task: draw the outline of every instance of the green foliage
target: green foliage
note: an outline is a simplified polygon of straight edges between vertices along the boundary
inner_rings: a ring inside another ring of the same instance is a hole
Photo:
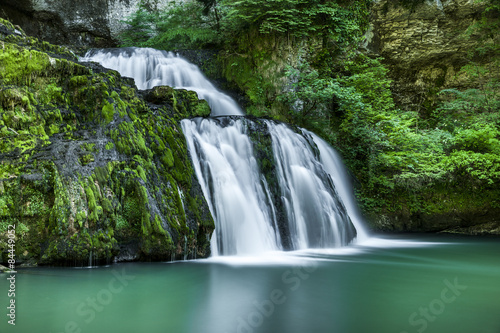
[[[485,153],[492,152],[500,155],[500,131],[498,127],[488,123],[474,123],[468,128],[460,128],[455,131],[455,146],[457,149],[475,152],[478,153]]]
[[[352,36],[356,35],[360,28],[355,19],[354,11],[347,7],[333,1],[307,0],[274,0],[268,1],[247,0],[243,1],[226,1],[227,11],[225,18],[225,28],[231,31],[244,31],[256,26],[261,33],[289,33],[297,37],[303,37],[315,35],[331,40],[331,42],[343,44],[352,39]],[[367,6],[359,0],[354,6]]]
[[[477,39],[481,42],[477,47],[470,50],[470,55],[476,58],[489,58],[497,56],[500,49],[500,37],[498,32],[500,31],[500,22],[498,18],[500,14],[500,2],[497,0],[474,0],[477,2],[485,4],[485,8],[480,19],[475,21],[467,30],[464,37]]]
[[[483,79],[482,89],[471,89],[464,91],[451,89],[441,92],[444,102],[431,114],[431,118],[425,120],[416,112],[396,110],[392,97],[387,71],[379,61],[354,53],[348,53],[332,62],[323,57],[317,57],[315,62],[304,62],[297,68],[289,67],[286,73],[290,84],[279,99],[290,106],[289,120],[313,130],[325,137],[338,148],[362,185],[360,189],[361,202],[365,209],[370,212],[394,210],[406,208],[411,212],[430,212],[430,208],[440,212],[443,207],[425,202],[426,193],[434,188],[448,187],[456,190],[465,184],[481,189],[486,194],[499,184],[500,132],[498,90],[494,82]],[[475,80],[486,71],[478,71],[476,67],[470,76]],[[463,70],[471,70],[470,66]]]
[[[295,121],[304,124],[307,117],[319,118],[326,115],[334,97],[342,93],[339,83],[330,78],[320,78],[317,70],[311,68],[309,64],[303,63],[299,69],[289,67],[286,73],[291,83],[287,90],[283,94],[278,97],[279,100],[290,105],[292,111],[292,115],[301,118]]]
[[[139,7],[137,11],[123,21],[123,22],[131,26],[120,35],[122,46],[129,46],[133,45],[138,46],[143,45],[154,33],[154,26],[151,25],[156,20],[156,15],[150,12],[150,10],[142,0],[139,4]]]
[[[214,13],[198,2],[191,1],[187,2],[178,2],[173,1],[167,4],[167,8],[161,12],[153,11],[149,9],[143,4],[140,5],[139,10],[123,22],[129,24],[129,28],[121,36],[122,46],[137,46],[152,47],[171,50],[176,49],[194,49],[218,43],[220,36],[216,27],[217,21]]]
[[[262,33],[268,33],[289,34],[296,37],[318,36],[323,39],[323,43],[345,44],[353,41],[352,37],[365,27],[367,20],[359,18],[366,15],[369,1],[352,1],[342,5],[332,1],[310,0],[273,0],[269,1],[247,0],[243,1],[215,0],[200,0],[185,2],[172,2],[168,4],[166,10],[162,12],[153,11],[142,3],[136,12],[124,22],[129,24],[129,28],[121,36],[123,46],[147,46],[163,49],[204,48],[214,46],[234,44],[240,35],[255,28]]]

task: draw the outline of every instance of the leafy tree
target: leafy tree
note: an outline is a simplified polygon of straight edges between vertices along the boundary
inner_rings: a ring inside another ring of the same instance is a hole
[[[151,12],[149,8],[142,2],[140,2],[138,10],[131,15],[130,17],[126,18],[123,22],[129,25],[130,28],[125,30],[120,36],[122,46],[139,46],[147,42],[155,33],[154,23],[156,20],[157,15]]]
[[[349,167],[359,179],[362,202],[367,210],[396,209],[395,202],[404,202],[408,209],[421,212],[432,205],[424,197],[435,189],[446,188],[451,191],[467,184],[483,190],[491,190],[500,184],[500,114],[499,26],[500,0],[479,0],[485,3],[485,11],[480,20],[470,27],[464,37],[479,40],[478,47],[471,51],[459,76],[469,78],[471,90],[448,89],[440,92],[441,103],[425,117],[416,112],[398,110],[394,104],[386,69],[379,59],[373,59],[359,52],[358,45],[367,26],[370,0],[341,0],[337,1],[317,0],[198,0],[189,2],[173,3],[164,12],[158,13],[143,7],[128,20],[132,28],[129,35],[124,34],[124,41],[131,44],[167,49],[217,47],[222,49],[221,58],[227,59],[226,75],[247,92],[250,113],[257,115],[277,115],[268,109],[277,101],[281,118],[315,131],[340,149]],[[289,67],[272,83],[264,78],[264,71],[272,64],[271,51],[265,41],[291,39],[296,46],[305,45],[299,53],[300,64]],[[424,0],[400,0],[399,2],[414,8]],[[284,82],[280,92],[276,93],[276,82]]]
[[[287,33],[299,38],[314,35],[337,42],[343,43],[358,33],[359,27],[356,21],[355,12],[347,6],[341,6],[338,2],[319,0],[270,0],[266,1],[254,0],[243,0],[239,1],[224,1],[228,9],[226,19],[228,29],[242,31],[256,26],[261,33]],[[362,1],[357,1],[356,6],[366,7],[366,3]]]
[[[204,2],[182,2],[178,3],[172,0],[167,6],[164,11],[160,12],[149,9],[141,3],[139,9],[126,22],[131,26],[121,36],[122,46],[139,46],[152,47],[160,49],[191,49],[204,48],[216,45],[220,42],[219,22],[218,14],[212,6]]]

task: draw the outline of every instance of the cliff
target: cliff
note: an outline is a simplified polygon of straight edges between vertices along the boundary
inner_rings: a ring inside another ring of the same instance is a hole
[[[0,17],[7,19],[16,25],[21,26],[26,33],[51,43],[62,45],[101,47],[116,46],[118,34],[127,26],[121,21],[138,9],[141,0],[111,0],[83,1],[64,0],[60,1],[40,0],[3,0],[0,6]],[[148,8],[163,9],[169,0],[152,0],[143,2]]]
[[[436,93],[443,89],[454,88],[463,89],[475,87],[475,83],[459,73],[460,69],[470,61],[469,52],[484,42],[477,33],[466,39],[464,35],[471,25],[481,19],[487,3],[468,0],[398,1],[378,0],[373,3],[371,11],[370,25],[365,46],[369,51],[384,58],[383,62],[390,69],[389,75],[393,81],[392,89],[395,102],[402,108],[425,112],[436,106]],[[493,62],[491,58],[486,57],[481,59],[475,59],[482,64]]]

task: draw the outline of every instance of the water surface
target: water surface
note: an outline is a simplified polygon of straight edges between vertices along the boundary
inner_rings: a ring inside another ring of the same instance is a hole
[[[410,240],[369,240],[365,246],[354,246],[333,250],[306,251],[284,254],[270,254],[264,257],[220,257],[215,259],[170,263],[127,263],[95,268],[40,268],[20,269],[16,279],[16,327],[7,324],[8,286],[5,274],[0,275],[0,305],[4,312],[0,326],[0,332],[204,332],[210,333],[287,332],[293,333],[316,332],[408,332],[500,333],[500,243],[498,238],[467,238],[444,236],[434,236]]]

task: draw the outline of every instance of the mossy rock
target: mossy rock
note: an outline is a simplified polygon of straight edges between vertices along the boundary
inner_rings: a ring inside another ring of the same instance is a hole
[[[49,264],[82,265],[111,262],[115,256],[122,259],[120,244],[137,244],[135,258],[146,260],[167,260],[184,257],[184,242],[188,240],[188,255],[209,256],[209,243],[206,236],[212,234],[214,223],[188,157],[186,144],[179,121],[185,117],[210,115],[207,101],[200,101],[195,92],[162,87],[155,90],[154,99],[160,106],[155,106],[141,98],[131,80],[93,64],[86,68],[66,55],[67,50],[30,38],[4,21],[0,21],[0,38],[3,43],[0,56],[0,253],[6,249],[6,234],[1,231],[7,224],[17,224],[21,238],[16,244],[21,260],[32,263]]]
[[[206,117],[210,116],[210,108],[208,104],[205,100],[199,100],[196,92],[183,89],[175,89],[169,86],[158,86],[145,92],[144,97],[147,102],[158,105],[165,105],[170,107],[173,111],[172,117],[179,119],[194,117]]]

